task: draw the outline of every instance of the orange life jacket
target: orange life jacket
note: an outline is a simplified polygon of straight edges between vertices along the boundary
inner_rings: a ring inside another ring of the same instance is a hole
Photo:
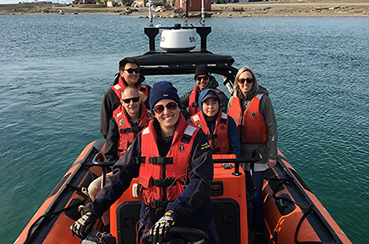
[[[112,89],[115,93],[119,99],[120,100],[122,99],[121,94],[122,92],[127,86],[123,81],[121,76],[120,76],[116,85],[114,85],[111,87]],[[148,87],[144,84],[140,84],[139,86],[138,84],[137,90],[143,92],[148,98],[149,94]]]
[[[144,129],[141,134],[141,155],[140,159],[141,163],[139,171],[139,176],[138,180],[139,186],[138,192],[139,198],[144,204],[160,210],[165,208],[167,203],[176,199],[183,191],[186,186],[189,182],[190,165],[194,140],[200,128],[196,127],[184,119],[181,114],[176,126],[171,147],[165,157],[161,157],[158,150],[157,141],[157,136],[153,125],[153,121],[150,121],[149,126]]]
[[[189,100],[188,107],[189,105],[189,111],[190,115],[194,115],[196,113],[200,111],[198,104],[198,97],[197,90],[198,88],[197,83],[194,87],[194,88],[190,95]],[[216,91],[218,95],[223,92],[221,90],[214,88],[210,88]]]
[[[259,111],[260,102],[264,94],[256,94],[252,99],[246,110],[242,114],[241,101],[238,97],[233,97],[233,99],[228,112],[228,115],[232,117],[235,121],[239,132],[241,143],[248,144],[260,144],[264,143],[268,141],[268,134],[264,116]]]
[[[207,134],[209,143],[211,146],[213,154],[225,154],[229,153],[230,149],[230,145],[228,135],[228,115],[220,111],[219,111],[215,122],[215,129],[213,133],[210,132],[208,125],[205,118],[204,114],[200,111],[191,117],[191,121],[197,126],[203,129],[204,133]]]
[[[128,115],[126,111],[123,107],[124,106],[120,106],[113,111],[113,117],[115,120],[118,127],[119,136],[117,148],[117,154],[118,158],[124,155],[126,151],[137,135],[142,129],[148,125],[150,119],[148,115],[148,111],[143,102],[141,102],[140,107],[140,116],[141,120],[138,127],[132,127],[130,121],[129,123]]]

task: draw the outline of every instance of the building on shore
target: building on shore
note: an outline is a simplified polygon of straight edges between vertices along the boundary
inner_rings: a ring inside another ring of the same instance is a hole
[[[189,12],[190,11],[201,11],[202,5],[202,0],[187,0],[187,3],[186,0],[175,0],[175,8],[177,9],[182,8],[185,12],[188,7]],[[205,11],[210,11],[211,9],[212,0],[204,0],[204,7]]]

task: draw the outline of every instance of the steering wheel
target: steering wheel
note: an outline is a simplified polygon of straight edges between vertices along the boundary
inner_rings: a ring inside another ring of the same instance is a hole
[[[193,228],[181,227],[173,227],[169,229],[169,240],[163,243],[171,244],[170,243],[196,244],[206,244],[208,241],[208,235],[204,232],[198,229]],[[171,235],[175,235],[176,234],[187,235],[200,237],[201,238],[199,241],[191,242],[186,240],[180,239],[175,239],[171,238]],[[141,238],[144,244],[149,244],[148,239],[149,241],[150,236],[149,232],[146,232]]]

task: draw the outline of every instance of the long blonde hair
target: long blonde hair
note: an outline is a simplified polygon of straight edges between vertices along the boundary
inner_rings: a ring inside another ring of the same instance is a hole
[[[259,85],[258,85],[256,77],[253,71],[248,66],[244,66],[244,67],[240,69],[237,73],[235,77],[234,84],[234,89],[233,96],[245,99],[245,97],[240,88],[239,89],[239,85],[238,80],[241,74],[247,71],[251,73],[255,81],[254,81],[253,85],[252,90],[257,89],[258,89]]]

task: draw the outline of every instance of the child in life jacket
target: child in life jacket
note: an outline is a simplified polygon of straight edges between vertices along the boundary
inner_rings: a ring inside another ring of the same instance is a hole
[[[233,118],[229,116],[221,110],[220,105],[220,99],[216,91],[212,89],[205,89],[200,93],[199,98],[200,103],[199,104],[200,111],[195,114],[191,116],[190,121],[194,124],[202,128],[203,132],[208,135],[209,144],[211,145],[213,155],[214,154],[235,154],[238,158],[240,155],[240,145],[238,131],[236,124]]]

